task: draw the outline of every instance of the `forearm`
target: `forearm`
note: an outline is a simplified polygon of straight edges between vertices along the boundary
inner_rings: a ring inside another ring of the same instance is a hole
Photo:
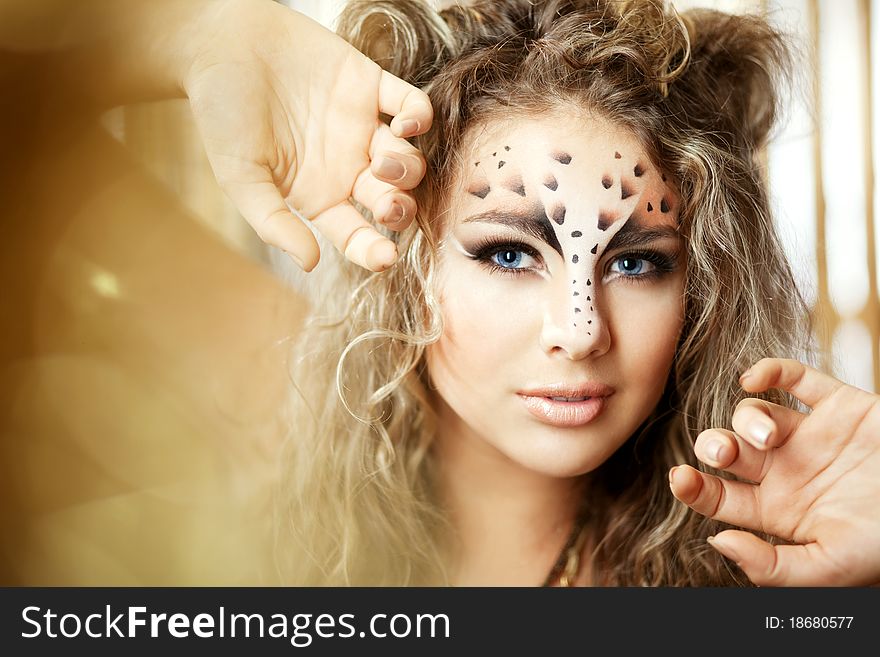
[[[212,33],[212,23],[228,0],[0,0],[0,49],[10,52],[30,54],[40,58],[44,72],[44,88],[53,96],[75,96],[98,106],[109,106],[142,100],[182,97],[185,78],[204,43]]]

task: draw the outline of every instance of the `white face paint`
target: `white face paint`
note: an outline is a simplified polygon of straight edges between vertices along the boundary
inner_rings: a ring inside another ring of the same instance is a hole
[[[499,454],[532,469],[561,476],[580,474],[598,466],[625,441],[656,405],[664,387],[682,325],[684,256],[677,230],[679,203],[675,192],[632,134],[594,116],[562,112],[491,122],[466,141],[463,169],[448,204],[441,250],[439,289],[446,324],[443,338],[427,352],[430,373],[442,400],[443,432],[477,439]],[[522,393],[555,387],[582,394],[539,395]],[[554,395],[580,401],[553,401]]]

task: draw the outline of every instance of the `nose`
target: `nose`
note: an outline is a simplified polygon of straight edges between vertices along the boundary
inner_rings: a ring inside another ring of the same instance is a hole
[[[544,311],[544,317],[540,338],[541,348],[549,355],[563,354],[571,360],[579,360],[589,357],[596,357],[608,352],[610,347],[611,339],[608,323],[601,310],[599,301],[596,297],[596,290],[594,286],[587,290],[570,287],[547,302]],[[574,291],[578,292],[578,296],[572,296]]]

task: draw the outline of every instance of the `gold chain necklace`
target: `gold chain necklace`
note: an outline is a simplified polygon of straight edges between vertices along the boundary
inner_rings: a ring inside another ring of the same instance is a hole
[[[571,587],[580,569],[580,558],[587,535],[586,514],[582,512],[576,519],[571,532],[554,565],[548,574],[542,586],[547,587],[555,586],[562,587]]]

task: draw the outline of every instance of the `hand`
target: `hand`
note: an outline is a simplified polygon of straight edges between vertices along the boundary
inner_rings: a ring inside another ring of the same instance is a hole
[[[710,544],[725,556],[735,561],[755,584],[762,586],[860,586],[880,583],[880,396],[852,387],[793,360],[762,359],[741,377],[740,384],[746,392],[759,393],[775,387],[789,392],[812,409],[809,415],[753,398],[741,401],[732,417],[733,432],[722,429],[703,430],[695,442],[695,453],[702,462],[750,481],[727,481],[682,464],[669,471],[672,494],[697,512],[724,522],[773,535],[793,544],[773,546],[749,532],[727,529],[710,540]]]
[[[349,260],[377,272],[391,265],[397,256],[395,244],[378,233],[349,202],[350,197],[372,211],[374,218],[393,230],[406,229],[416,213],[416,204],[410,192],[425,174],[424,157],[403,138],[428,131],[433,115],[427,95],[385,71],[334,34],[300,14],[269,1],[226,0],[209,26],[210,37],[199,47],[183,83],[217,181],[263,240],[286,251],[308,272],[319,260],[319,246],[307,225],[290,211],[290,206],[314,224]],[[379,120],[379,112],[394,116],[390,128]]]

